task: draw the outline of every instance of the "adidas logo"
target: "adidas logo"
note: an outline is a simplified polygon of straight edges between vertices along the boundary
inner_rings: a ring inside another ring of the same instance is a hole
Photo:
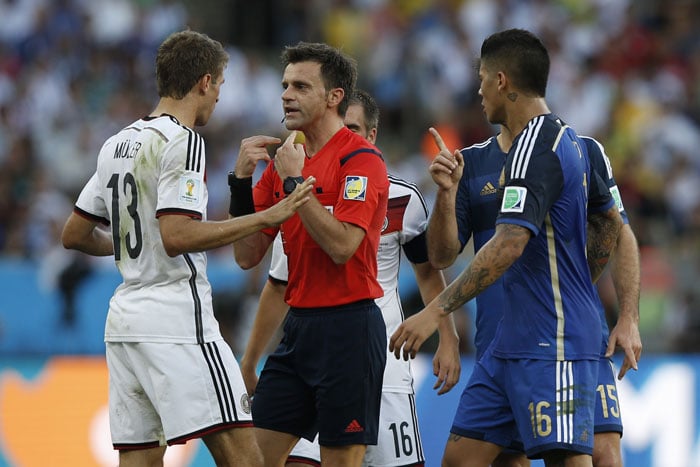
[[[364,429],[359,423],[356,419],[353,419],[345,429],[344,431],[347,433],[351,433],[360,432],[364,431]]]
[[[498,191],[497,190],[491,182],[487,182],[484,186],[480,192],[480,195],[483,196],[487,195],[494,194]]]

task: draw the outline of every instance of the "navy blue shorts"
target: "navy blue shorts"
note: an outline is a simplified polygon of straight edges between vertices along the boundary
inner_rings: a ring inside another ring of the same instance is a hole
[[[387,345],[386,330],[381,312],[372,299],[332,308],[290,308],[284,327],[284,336],[278,347],[267,359],[259,380],[253,400],[253,420],[256,427],[292,434],[311,440],[319,433],[319,444],[323,446],[336,446],[377,443],[379,414]]]
[[[488,350],[477,364],[461,397],[450,433],[494,443],[501,446],[519,449],[518,444],[522,442],[524,451],[529,458],[539,458],[550,450],[564,450],[592,455],[593,447],[597,377],[599,362],[586,360],[566,361],[524,359],[503,359],[496,357]]]
[[[599,362],[598,379],[598,384],[596,390],[595,425],[595,433],[616,432],[622,435],[623,429],[619,403],[617,395],[617,389],[614,370],[613,369],[611,360],[609,358],[601,357]]]

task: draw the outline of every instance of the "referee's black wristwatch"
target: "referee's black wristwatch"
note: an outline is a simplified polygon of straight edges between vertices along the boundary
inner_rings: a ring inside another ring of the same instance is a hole
[[[296,186],[304,182],[304,178],[302,176],[298,176],[294,177],[290,176],[284,179],[283,184],[283,192],[287,195],[291,194],[295,190]]]

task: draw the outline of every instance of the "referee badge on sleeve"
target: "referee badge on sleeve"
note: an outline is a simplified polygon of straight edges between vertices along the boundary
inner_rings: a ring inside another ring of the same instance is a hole
[[[363,176],[355,176],[349,175],[345,177],[345,187],[343,195],[344,199],[350,200],[365,201],[367,185],[367,177]]]

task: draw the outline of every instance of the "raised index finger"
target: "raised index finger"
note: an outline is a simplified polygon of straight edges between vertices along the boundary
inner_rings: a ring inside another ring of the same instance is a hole
[[[259,147],[263,147],[263,146],[279,144],[281,142],[280,138],[264,135],[258,135],[246,138],[241,143],[247,143],[254,146]]]
[[[450,150],[447,147],[438,131],[433,127],[429,127],[429,131],[433,137],[436,144],[440,150],[441,151],[445,151],[450,154]]]
[[[288,135],[283,144],[285,145],[289,145],[289,144],[293,145],[296,138],[297,132],[298,131],[294,130]]]

